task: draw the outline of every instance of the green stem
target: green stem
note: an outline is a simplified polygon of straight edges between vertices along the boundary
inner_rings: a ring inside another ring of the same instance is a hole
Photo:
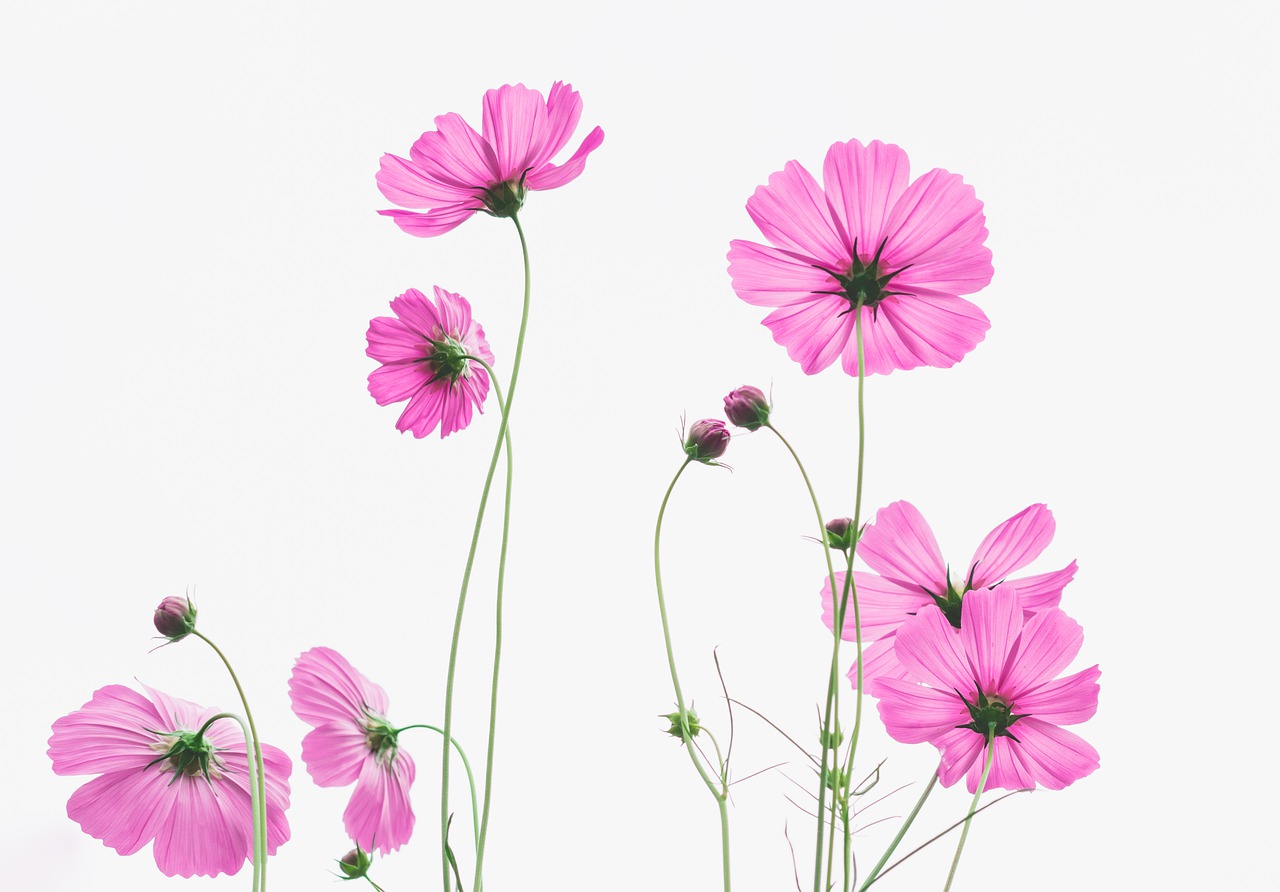
[[[720,793],[703,767],[692,744],[689,729],[689,719],[677,673],[661,578],[660,541],[663,519],[672,491],[686,468],[692,463],[693,458],[687,458],[676,473],[663,497],[655,526],[654,549],[654,567],[656,590],[662,625],[667,658],[678,708],[682,742],[697,772],[717,802],[720,816],[722,852],[723,889],[730,892],[730,867],[728,822],[726,802],[728,792]]]
[[[254,816],[254,838],[255,854],[253,868],[252,889],[256,892],[260,891],[265,881],[262,873],[259,869],[257,855],[260,835],[259,830],[260,791],[257,785],[257,776],[254,760],[246,758],[246,764],[250,789],[251,806]],[[197,736],[202,735],[207,728],[214,721],[220,718],[229,718],[235,720],[240,727],[246,742],[246,754],[252,745],[252,738],[250,730],[244,721],[234,714],[222,713],[210,719],[200,731]],[[265,832],[261,836],[265,839]]]
[[[855,703],[855,718],[846,764],[851,769],[860,731],[863,693],[863,651],[859,608],[852,568],[861,529],[860,516],[864,475],[865,431],[864,397],[865,361],[862,333],[862,299],[854,304],[855,328],[858,361],[857,369],[858,446],[854,514],[852,522],[854,541],[848,553],[846,575],[839,604],[833,611],[833,644],[824,717],[823,732],[827,743],[834,743],[831,725],[837,702],[839,653],[847,606],[852,601],[854,616],[857,673]],[[814,892],[821,892],[823,809],[827,779],[827,764],[828,747],[824,745],[819,781],[818,815],[814,881]],[[830,747],[834,767],[838,772],[838,749]],[[844,830],[846,838],[851,834],[851,827],[846,823]],[[846,891],[851,880],[846,875],[845,884]]]
[[[479,834],[477,796],[471,766],[465,753],[456,739],[452,739],[451,743],[463,762],[469,783],[472,808],[473,826],[473,836],[478,844]],[[424,729],[434,731],[443,735],[443,728],[428,724],[412,724],[394,730],[397,735],[402,731],[412,729]]]
[[[225,654],[207,637],[196,629],[192,629],[191,634],[207,643],[222,661],[230,676],[241,700],[248,726],[247,742],[252,748],[254,764],[256,768],[256,779],[251,777],[251,802],[254,824],[254,889],[258,892],[264,892],[266,883],[267,839],[265,779],[264,765],[261,745],[246,696],[235,672]]]
[[[935,770],[926,787],[914,807],[905,820],[891,843],[859,889],[859,892],[863,892],[874,883],[919,813],[924,803],[936,785],[938,776]]]
[[[977,808],[980,797],[984,791],[993,759],[994,748],[993,743],[995,723],[991,722],[988,726],[986,746],[986,757],[983,771],[966,818],[943,892],[949,892],[967,837],[971,820]]]
[[[451,892],[451,868],[448,855],[449,808],[448,801],[450,760],[449,749],[452,733],[453,695],[461,628],[468,588],[490,490],[500,455],[506,440],[510,415],[517,385],[530,307],[530,268],[526,239],[517,217],[513,215],[512,219],[519,235],[524,265],[524,292],[521,317],[505,409],[502,413],[498,434],[494,445],[479,504],[458,599],[451,641],[446,683],[442,751],[440,824],[443,892]]]

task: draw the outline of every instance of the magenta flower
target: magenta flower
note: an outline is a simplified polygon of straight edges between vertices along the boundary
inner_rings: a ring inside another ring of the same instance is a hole
[[[367,355],[384,364],[369,375],[367,388],[380,406],[409,400],[396,425],[401,432],[410,431],[418,438],[426,437],[438,427],[442,438],[469,425],[473,406],[480,411],[489,389],[489,377],[485,369],[469,357],[477,357],[491,365],[494,360],[481,326],[472,320],[470,303],[460,295],[434,287],[435,303],[415,289],[410,289],[389,303],[397,317],[372,318],[367,334]]]
[[[56,775],[100,774],[77,789],[68,802],[67,813],[85,832],[126,856],[154,841],[153,854],[160,871],[169,876],[236,874],[253,855],[253,820],[245,741],[238,724],[224,718],[204,727],[218,712],[147,688],[147,696],[118,684],[97,689],[88,704],[54,722],[48,750]],[[285,812],[289,804],[291,762],[286,753],[263,744],[269,855],[290,838]]]
[[[962,621],[961,599],[971,590],[998,587],[1009,575],[1032,563],[1053,539],[1056,522],[1045,504],[1034,504],[998,525],[981,542],[961,579],[953,579],[926,521],[912,504],[901,500],[882,508],[860,538],[856,552],[875,573],[854,572],[862,627],[864,683],[875,677],[906,678],[906,670],[894,654],[894,636],[904,621],[931,603],[941,608],[951,624],[959,629]],[[1027,616],[1059,604],[1063,589],[1078,569],[1074,561],[1059,571],[1006,580],[1017,589]],[[833,627],[834,611],[829,579],[823,581],[823,621],[829,629]],[[853,609],[847,606],[842,639],[855,640]],[[837,588],[843,590],[844,573],[835,573]],[[848,673],[856,688],[857,664]]]
[[[392,217],[404,231],[423,238],[448,232],[479,210],[500,217],[512,217],[522,206],[527,190],[548,190],[570,183],[583,172],[587,156],[603,142],[603,131],[597,125],[567,162],[557,166],[550,161],[569,141],[581,116],[582,100],[571,86],[558,81],[552,85],[548,98],[518,83],[485,92],[481,134],[454,112],[435,118],[436,130],[425,132],[412,146],[409,159],[384,154],[377,177],[378,188],[388,200],[404,208],[424,209],[425,213],[406,210],[383,210],[378,213]]]
[[[314,728],[302,741],[302,758],[312,779],[321,787],[356,785],[342,819],[349,838],[365,851],[393,852],[410,839],[415,820],[408,795],[416,773],[412,759],[398,744],[396,728],[386,719],[388,700],[384,690],[357,671],[344,657],[329,648],[317,647],[303,653],[296,662],[288,687],[294,713]]]
[[[947,787],[966,774],[969,792],[976,792],[986,759],[987,734],[991,723],[995,726],[990,774],[984,789],[1063,788],[1094,771],[1099,763],[1097,751],[1077,735],[1059,726],[1081,723],[1096,713],[1100,672],[1097,665],[1061,679],[1056,677],[1076,656],[1084,639],[1082,629],[1060,609],[1048,608],[1027,619],[1013,587],[1007,584],[991,591],[975,591],[964,597],[959,635],[939,607],[929,605],[902,625],[896,636],[896,654],[918,682],[881,677],[872,686],[885,727],[892,738],[905,743],[930,742],[942,753],[937,777]]]
[[[866,374],[881,374],[923,366],[951,367],[980,342],[990,324],[980,309],[958,295],[974,293],[987,285],[993,273],[982,204],[959,176],[937,168],[909,183],[908,158],[900,147],[875,141],[866,146],[855,140],[830,146],[824,163],[822,187],[800,163],[791,161],[748,199],[747,210],[770,245],[735,239],[728,254],[733,287],[741,299],[753,305],[777,308],[762,321],[808,375],[818,373],[840,357],[846,373],[858,375],[854,309],[860,301]]]

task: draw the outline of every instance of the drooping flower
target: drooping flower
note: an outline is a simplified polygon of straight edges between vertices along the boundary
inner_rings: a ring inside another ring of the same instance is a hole
[[[1034,561],[1054,537],[1055,521],[1046,504],[1034,504],[998,525],[981,541],[963,577],[953,578],[927,522],[912,504],[900,500],[881,509],[862,534],[856,552],[875,573],[854,572],[862,630],[864,691],[868,680],[877,677],[907,678],[905,669],[894,654],[894,637],[903,622],[929,604],[937,605],[956,629],[962,624],[962,602],[966,592],[1008,584],[1016,586],[1027,615],[1059,604],[1063,590],[1077,570],[1075,561],[1058,571],[1013,579],[1007,577]],[[829,579],[823,579],[823,621],[830,630],[834,622],[834,606]],[[853,608],[847,606],[842,637],[851,641],[855,639]],[[843,592],[845,573],[835,573],[837,590]],[[857,664],[848,672],[852,683],[857,686]]]
[[[414,762],[398,743],[396,728],[386,719],[388,700],[385,691],[357,671],[342,655],[326,647],[316,647],[303,653],[296,662],[288,685],[294,713],[314,728],[302,741],[302,758],[312,779],[321,787],[356,785],[343,816],[346,833],[364,852],[393,852],[410,839],[415,820],[408,795],[415,776]]]
[[[425,133],[412,145],[409,159],[384,154],[376,180],[384,197],[401,207],[425,210],[383,210],[378,213],[392,217],[404,231],[423,238],[449,232],[479,210],[500,217],[511,217],[520,209],[528,190],[548,190],[567,184],[582,174],[588,155],[603,142],[603,130],[595,126],[569,160],[557,166],[550,160],[566,146],[579,122],[582,100],[569,84],[555,81],[547,97],[518,83],[485,92],[480,134],[454,112],[434,118],[436,129]]]
[[[1099,765],[1097,750],[1077,735],[1060,727],[1085,721],[1096,713],[1100,670],[1095,666],[1062,678],[1056,676],[1073,661],[1083,642],[1083,630],[1058,607],[1041,610],[1028,620],[1013,585],[1005,585],[990,591],[973,591],[962,602],[963,619],[957,635],[942,609],[929,604],[903,624],[896,636],[896,654],[917,681],[881,677],[872,683],[880,714],[890,736],[903,743],[929,742],[940,750],[939,780],[947,787],[966,774],[968,790],[975,793],[986,761],[988,729],[994,724],[991,767],[985,789],[1062,788],[1091,773]]]
[[[900,147],[875,141],[866,146],[853,140],[831,145],[824,162],[822,187],[801,164],[792,160],[749,198],[746,209],[770,244],[734,240],[727,256],[734,288],[741,299],[752,305],[777,308],[762,321],[808,375],[824,370],[839,357],[847,374],[858,375],[854,309],[860,305],[866,374],[881,374],[920,366],[951,367],[982,340],[990,323],[979,308],[960,297],[987,286],[993,273],[982,204],[958,175],[936,168],[909,183],[908,157]]]
[[[117,684],[98,689],[87,704],[53,723],[48,752],[56,775],[100,774],[75,791],[68,802],[67,813],[89,834],[123,855],[134,854],[152,840],[156,866],[167,876],[236,874],[253,855],[253,819],[245,741],[238,724],[223,718],[207,724],[219,712],[147,688],[147,696]],[[289,804],[291,760],[280,749],[262,745],[265,773],[269,855],[290,837],[285,811]]]
[[[389,303],[396,316],[372,318],[367,334],[367,355],[383,364],[368,377],[368,390],[381,407],[408,399],[409,403],[395,424],[400,431],[411,431],[417,439],[427,436],[439,427],[442,438],[470,424],[473,406],[481,412],[489,389],[489,377],[483,367],[468,357],[477,357],[492,365],[494,359],[481,326],[472,319],[470,303],[460,295],[434,287],[435,303],[416,289],[409,289]]]

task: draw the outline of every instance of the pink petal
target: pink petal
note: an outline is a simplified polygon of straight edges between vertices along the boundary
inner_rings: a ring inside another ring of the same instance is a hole
[[[1030,564],[1052,540],[1056,528],[1052,514],[1045,504],[1034,504],[998,525],[986,536],[975,553],[970,565],[974,588],[987,587],[1002,581],[1010,574]]]
[[[1023,629],[1022,611],[1015,592],[1010,588],[1002,586],[994,590],[973,590],[964,595],[961,608],[960,638],[975,680],[986,694],[1011,694],[1012,681],[1006,682],[1007,667],[1012,665],[1018,649],[1019,636]]]
[[[173,805],[167,820],[157,830],[153,851],[158,868],[168,876],[216,876],[223,873],[236,874],[251,854],[253,845],[252,812],[247,792],[239,787],[215,782],[216,788],[201,777],[182,777],[169,788]]]
[[[366,334],[367,344],[366,355],[380,362],[387,363],[411,362],[423,359],[427,356],[429,346],[423,334],[410,328],[401,320],[389,317],[376,317],[371,320]]]
[[[548,190],[565,185],[580,176],[585,168],[587,157],[602,144],[604,137],[603,130],[598,126],[589,133],[575,153],[567,161],[560,165],[547,163],[538,167],[525,178],[525,185],[531,190]]]
[[[410,431],[418,439],[424,438],[436,430],[443,418],[445,399],[448,388],[447,382],[438,381],[430,385],[425,386],[413,395],[397,420],[396,427],[401,432]]]
[[[855,571],[854,578],[857,593],[858,611],[864,643],[892,634],[907,618],[934,601],[917,588],[913,589],[876,575]],[[831,630],[834,620],[834,606],[829,579],[824,578],[822,593],[823,612],[822,621]],[[855,641],[854,612],[851,601],[846,606],[845,620],[842,638],[848,641]],[[835,575],[837,587],[843,595],[845,573],[837,571]]]
[[[366,851],[379,851],[385,854],[396,850],[409,841],[415,821],[409,798],[409,790],[415,776],[414,762],[403,749],[398,749],[389,765],[380,765],[377,760],[369,760],[364,764],[349,804],[344,813],[344,826],[349,836]]]
[[[1021,700],[1022,695],[1053,679],[1074,659],[1083,643],[1083,629],[1059,608],[1050,608],[1033,615],[1022,630],[1020,642],[1000,693]],[[982,592],[972,592],[965,595],[963,604],[967,605],[972,596]],[[1010,590],[1008,586],[1000,586],[990,594]],[[966,613],[962,619],[962,629],[969,619]]]
[[[770,175],[767,185],[759,186],[747,203],[747,211],[768,241],[776,247],[799,252],[813,258],[832,272],[843,273],[850,269],[851,259],[821,188],[806,169],[794,161],[789,161],[783,170]]]
[[[528,89],[522,84],[504,86],[486,92],[483,99],[482,138],[495,152],[497,167],[495,180],[500,182],[519,178],[521,174],[532,166],[538,155],[547,132],[547,115],[546,102],[538,91]]]
[[[873,523],[868,525],[858,543],[857,554],[874,570],[883,576],[897,581],[905,587],[916,587],[923,595],[924,591],[941,596],[947,595],[946,566],[930,527],[915,506],[905,501],[897,501],[879,510]],[[929,603],[932,599],[926,598],[923,603]]]
[[[877,707],[888,734],[899,742],[910,743],[932,742],[969,718],[968,710],[955,694],[901,679],[879,678],[870,683],[870,695],[880,698]]]
[[[413,162],[392,154],[383,154],[376,180],[380,191],[388,200],[402,207],[424,209],[470,203],[474,204],[476,200],[476,191],[472,186],[442,183],[425,172]]]
[[[438,339],[441,335],[449,333],[451,329],[444,314],[439,311],[436,305],[419,290],[410,288],[390,302],[390,307],[408,331],[418,334],[420,338],[430,337]]]
[[[848,306],[847,301],[840,297],[825,295],[805,303],[799,303],[779,308],[766,316],[762,323],[771,330],[775,342],[785,347],[789,356],[799,363],[806,374],[815,374],[832,364],[844,348],[853,326],[852,315],[840,315]]]
[[[123,855],[133,854],[152,840],[167,821],[176,798],[168,783],[174,775],[157,770],[134,769],[109,772],[84,784],[73,793],[67,804],[67,814],[88,834]]]
[[[470,329],[472,319],[470,303],[461,295],[448,291],[437,286],[433,286],[435,301],[434,307],[428,300],[425,304],[432,309],[432,314],[438,321],[438,325],[444,333],[459,339]]]
[[[351,718],[337,720],[318,726],[304,737],[302,743],[302,758],[309,774],[317,785],[323,787],[344,786],[357,780],[365,762],[373,759],[373,752],[368,743],[366,730]]]
[[[301,654],[295,664],[289,683],[289,692],[293,710],[298,717],[314,727],[340,720],[362,720],[367,710],[379,715],[385,715],[388,703],[384,690],[361,674],[340,654],[326,647],[316,647]]]
[[[1048,789],[1062,789],[1079,779],[1091,774],[1099,765],[1099,757],[1096,750],[1076,734],[1034,717],[1017,721],[1011,728],[1021,743],[1015,745],[1017,756],[1025,766],[1027,774],[1038,784]]]
[[[896,655],[912,677],[919,679],[942,691],[958,693],[972,702],[976,694],[974,676],[964,652],[960,637],[937,606],[930,605],[905,621],[896,634]],[[967,604],[970,598],[966,596],[963,603]]]
[[[980,773],[985,756],[985,737],[967,728],[952,728],[931,742],[940,750],[941,758],[938,774],[939,779],[944,787],[950,787],[970,771],[976,762]]]
[[[402,362],[383,365],[368,375],[368,390],[379,406],[385,406],[408,399],[425,387],[429,378],[427,367],[420,363],[407,363]]]
[[[827,273],[815,267],[811,259],[788,251],[742,240],[733,240],[727,256],[733,289],[743,301],[756,306],[779,307],[814,301],[817,292],[838,290],[835,280]]]
[[[901,680],[909,678],[909,674],[896,655],[896,635],[891,635],[863,647],[863,688],[868,690],[875,679],[894,679]],[[856,690],[857,684],[858,663],[856,659],[847,674],[851,686]]]
[[[398,226],[405,232],[418,237],[431,237],[449,232],[471,217],[480,207],[479,202],[445,206],[423,213],[391,209],[378,211],[379,214],[392,217]]]
[[[572,86],[556,80],[549,91],[546,103],[547,126],[542,138],[539,152],[533,162],[534,166],[539,166],[552,158],[567,144],[579,122],[582,108],[582,100]]]
[[[887,374],[896,369],[907,370],[923,366],[949,369],[984,339],[989,322],[980,309],[964,299],[945,294],[919,291],[915,294],[885,298],[874,311],[868,308],[862,310],[863,321],[864,363],[866,374]],[[851,338],[844,352],[842,365],[847,374],[857,375],[857,357],[856,338]]]
[[[906,154],[897,146],[874,141],[865,147],[855,139],[845,143],[835,143],[829,148],[824,162],[823,183],[827,198],[837,220],[845,223],[846,248],[851,260],[855,238],[858,254],[866,261],[873,257],[883,238],[885,222],[895,204],[906,188],[909,180],[909,164]]]
[[[153,704],[135,690],[119,685],[108,685],[94,692],[91,699],[78,710],[53,722],[48,752],[56,775],[92,774],[141,769],[157,756],[150,746],[157,741],[156,731],[169,730]]]
[[[1077,570],[1076,562],[1072,561],[1069,565],[1061,570],[1048,573],[1008,580],[1007,584],[1015,588],[1025,613],[1031,613],[1057,606],[1061,600],[1063,589],[1073,578]]]
[[[1019,745],[1007,736],[998,736],[993,739],[991,765],[984,791],[996,789],[1016,790],[1033,788],[1035,784],[1035,776],[1025,768],[1018,756]],[[982,752],[982,758],[975,760],[966,777],[967,786],[970,793],[976,793],[985,764],[986,753]],[[983,736],[971,731],[980,740],[984,740]],[[1020,728],[1020,724],[1014,727]]]
[[[1012,706],[1014,713],[1024,713],[1043,721],[1058,725],[1076,724],[1091,718],[1096,712],[1098,703],[1100,670],[1096,665],[1075,674],[1043,684],[1032,691],[1019,694]]]
[[[425,132],[412,146],[410,156],[426,176],[442,184],[476,195],[481,188],[506,180],[492,146],[456,113],[449,113],[433,119],[438,130]]]
[[[887,242],[881,263],[885,269],[895,270],[910,264],[910,268],[894,280],[895,290],[914,291],[921,288],[953,295],[971,294],[986,286],[992,277],[991,252],[984,244],[987,234],[982,202],[977,199],[973,187],[965,184],[959,175],[936,169],[918,177],[898,199],[883,228]]]

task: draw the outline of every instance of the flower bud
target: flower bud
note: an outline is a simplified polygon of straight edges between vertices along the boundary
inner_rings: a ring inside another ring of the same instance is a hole
[[[164,599],[154,612],[153,621],[158,632],[173,642],[179,641],[195,629],[197,610],[187,597],[170,596]]]
[[[666,733],[683,740],[684,734],[681,725],[681,713],[677,711],[663,716],[672,723]],[[686,709],[685,714],[687,720],[688,736],[692,738],[697,736],[701,729],[696,715],[692,709]]]
[[[372,862],[371,853],[366,853],[358,846],[337,862],[346,879],[357,879],[365,877]]]
[[[769,422],[770,404],[761,390],[751,386],[744,386],[734,390],[724,398],[724,407],[725,415],[732,424],[753,432]]]
[[[827,543],[830,547],[842,551],[849,551],[854,545],[854,534],[852,518],[845,517],[833,519],[825,525]]]
[[[702,419],[690,425],[683,447],[690,459],[710,464],[725,453],[731,436],[722,421],[711,419]]]

